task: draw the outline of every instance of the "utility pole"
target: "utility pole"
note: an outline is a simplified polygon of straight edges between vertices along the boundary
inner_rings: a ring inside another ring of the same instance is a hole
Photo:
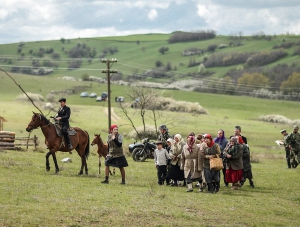
[[[108,132],[111,125],[111,95],[110,84],[110,80],[114,73],[117,73],[117,71],[113,70],[111,70],[113,63],[117,62],[116,58],[111,60],[103,59],[102,59],[101,63],[106,63],[107,68],[105,69],[107,70],[102,70],[102,73],[106,73],[107,75],[108,93],[108,125]]]

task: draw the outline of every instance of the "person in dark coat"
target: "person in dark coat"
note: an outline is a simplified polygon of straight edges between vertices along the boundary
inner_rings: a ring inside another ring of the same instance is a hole
[[[242,145],[243,147],[243,157],[242,155],[243,163],[243,177],[240,183],[242,187],[247,178],[248,179],[250,183],[251,188],[254,188],[254,183],[252,179],[253,178],[251,166],[250,159],[250,151],[248,147],[243,141],[242,137],[240,136],[238,136],[238,143]]]
[[[122,135],[118,133],[118,126],[114,124],[110,126],[110,133],[108,136],[108,141],[107,139],[108,147],[108,154],[105,161],[105,180],[100,183],[108,184],[109,183],[108,178],[109,180],[109,166],[118,167],[120,170],[121,175],[122,179],[121,184],[126,184],[125,179],[125,171],[124,167],[127,167],[128,165],[126,158],[125,158],[122,145],[123,139]]]
[[[228,182],[226,180],[226,163],[224,161],[223,156],[223,152],[226,147],[226,146],[228,143],[227,139],[225,138],[225,134],[224,130],[220,129],[218,132],[218,137],[215,138],[214,141],[216,143],[219,145],[221,153],[221,157],[223,160],[223,167],[222,171],[223,175],[224,186],[228,186]]]
[[[220,156],[220,148],[218,144],[214,142],[211,135],[206,133],[205,138],[205,142],[207,145],[204,149],[204,174],[206,182],[208,186],[208,192],[213,193],[215,193],[219,191],[220,185],[220,175],[219,170],[216,170],[210,169],[210,159],[215,158]]]
[[[62,127],[62,132],[64,136],[65,141],[67,144],[69,150],[72,150],[73,148],[68,132],[69,127],[69,120],[71,113],[70,107],[66,106],[66,99],[64,98],[59,99],[59,100],[61,107],[58,111],[55,120],[59,120]]]

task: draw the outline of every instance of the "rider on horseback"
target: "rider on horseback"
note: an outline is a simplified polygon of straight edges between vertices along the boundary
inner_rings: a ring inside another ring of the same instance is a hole
[[[68,145],[68,149],[70,150],[74,149],[73,148],[68,132],[69,126],[69,120],[71,113],[70,107],[66,106],[66,99],[64,98],[59,99],[59,100],[61,107],[58,111],[55,119],[59,121],[60,121],[61,127],[62,125],[62,130],[65,140]]]

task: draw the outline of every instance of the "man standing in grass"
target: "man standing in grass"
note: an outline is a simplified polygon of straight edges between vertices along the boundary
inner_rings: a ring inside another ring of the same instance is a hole
[[[284,138],[283,145],[284,145],[286,154],[287,168],[291,168],[290,157],[290,149],[286,142],[287,136],[288,138],[288,134],[286,130],[287,129],[284,129],[280,131]]]
[[[294,153],[297,157],[298,165],[300,161],[300,134],[298,132],[299,128],[296,124],[293,129],[294,129],[293,132],[288,135],[285,141],[289,148],[292,149]]]

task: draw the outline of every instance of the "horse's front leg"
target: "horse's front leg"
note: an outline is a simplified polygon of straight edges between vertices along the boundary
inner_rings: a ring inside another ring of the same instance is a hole
[[[56,157],[56,152],[53,152],[52,154],[54,163],[55,165],[55,173],[56,175],[59,171],[59,169]]]
[[[50,171],[50,168],[49,157],[52,153],[50,150],[46,155],[46,170],[49,171]]]

